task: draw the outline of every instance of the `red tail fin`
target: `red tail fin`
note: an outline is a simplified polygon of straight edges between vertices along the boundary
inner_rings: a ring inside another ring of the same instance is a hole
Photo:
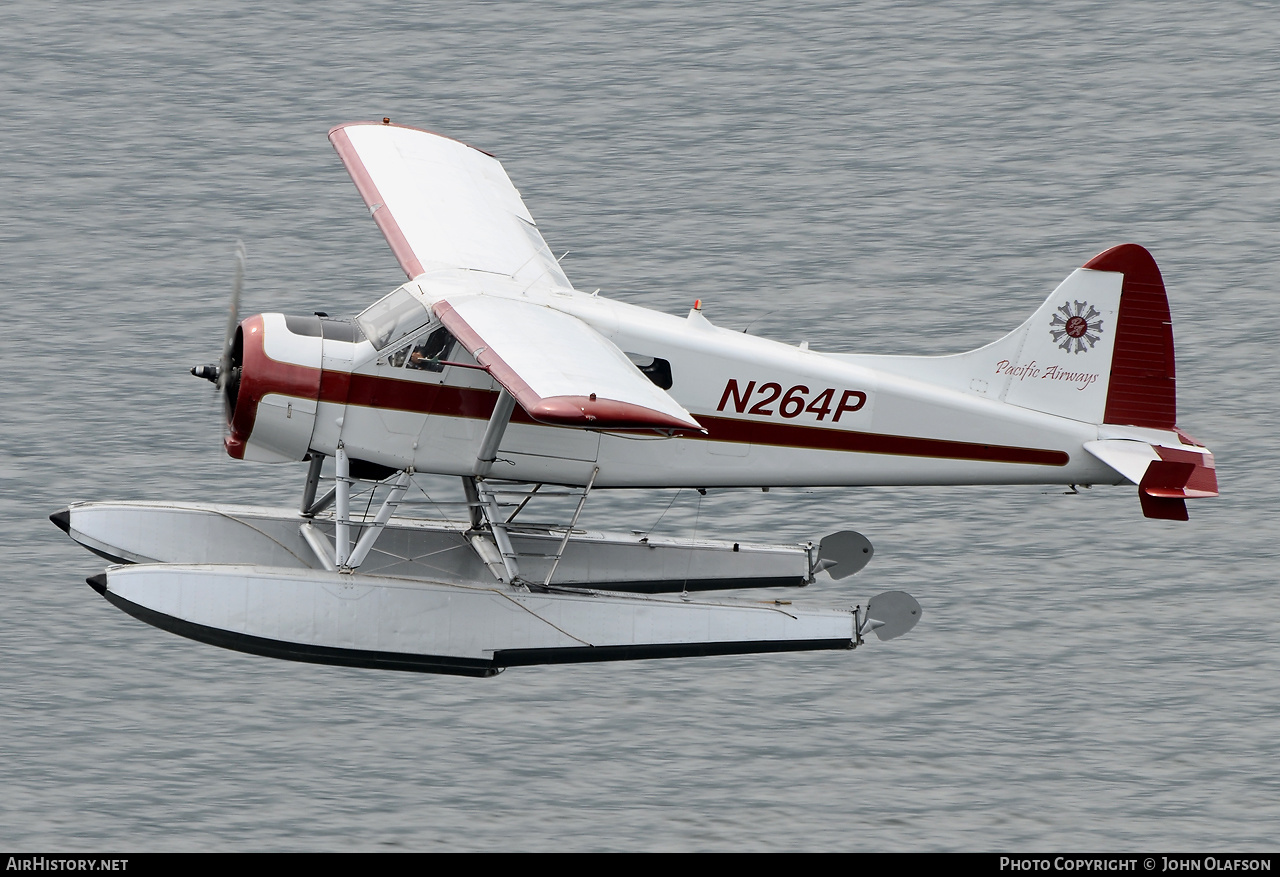
[[[1153,258],[1147,250],[1137,244],[1124,244],[1105,251],[1084,265],[1086,269],[1122,273],[1124,278],[1117,322],[1117,331],[1104,418],[1105,423],[1167,429],[1174,429],[1176,421],[1176,391],[1173,334],[1167,298],[1161,274]]]

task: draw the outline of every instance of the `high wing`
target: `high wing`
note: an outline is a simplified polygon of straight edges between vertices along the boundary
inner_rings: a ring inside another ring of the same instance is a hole
[[[328,135],[403,269],[411,280],[435,265],[508,276],[523,284],[572,288],[501,165],[495,157],[463,143],[422,130],[387,123],[358,122],[335,126]]]
[[[600,429],[704,430],[676,400],[647,379],[618,347],[580,319],[544,305],[489,295],[464,295],[437,300],[432,309],[451,332],[536,421],[556,425]]]
[[[384,123],[360,122],[337,126],[328,135],[400,263],[442,322],[534,419],[547,424],[595,429],[703,430],[696,420],[674,399],[647,379],[617,346],[580,319],[538,302],[537,293],[550,289],[573,291],[500,163],[490,155],[460,142],[417,129]],[[521,291],[533,290],[530,299],[484,294],[484,283],[472,285],[476,292],[444,296],[420,275],[443,268],[510,278]]]

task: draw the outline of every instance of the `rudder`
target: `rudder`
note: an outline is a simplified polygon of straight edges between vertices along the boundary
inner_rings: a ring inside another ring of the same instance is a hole
[[[1173,333],[1167,297],[1161,274],[1155,260],[1145,248],[1135,244],[1123,244],[1099,254],[1084,265],[1085,269],[1121,273],[1123,277],[1115,343],[1103,421],[1110,424],[1169,429],[1176,426],[1176,388]]]

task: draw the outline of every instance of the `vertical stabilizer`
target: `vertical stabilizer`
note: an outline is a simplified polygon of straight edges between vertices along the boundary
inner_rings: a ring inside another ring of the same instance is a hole
[[[1122,278],[1114,273],[1101,272],[1084,267],[1068,276],[1024,325],[985,350],[986,367],[998,399],[1010,404],[1090,423],[1102,422],[1108,393],[1108,381],[1117,343],[1116,323],[1122,297]]]
[[[1110,249],[1090,260],[1083,268],[1123,275],[1116,339],[1103,423],[1165,429],[1174,429],[1176,422],[1176,396],[1174,346],[1169,306],[1161,274],[1153,258],[1147,250],[1137,244],[1125,244]]]

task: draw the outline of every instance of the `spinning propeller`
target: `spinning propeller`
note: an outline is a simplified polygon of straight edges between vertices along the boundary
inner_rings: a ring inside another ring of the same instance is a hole
[[[238,316],[247,256],[243,242],[237,238],[232,293],[229,305],[229,315],[221,354],[218,363],[192,367],[190,372],[215,384],[219,393],[223,396],[228,422],[234,412],[235,402],[238,395],[242,354],[237,345]]]

